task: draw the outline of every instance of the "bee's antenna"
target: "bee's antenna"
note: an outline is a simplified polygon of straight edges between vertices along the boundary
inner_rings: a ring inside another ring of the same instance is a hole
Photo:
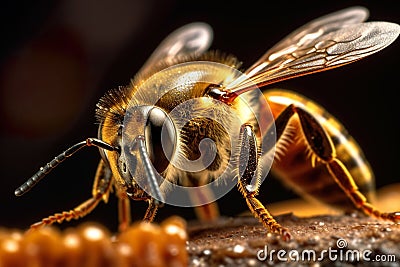
[[[95,138],[88,138],[84,141],[82,141],[72,146],[57,156],[43,167],[40,168],[39,171],[26,181],[25,183],[15,190],[15,195],[20,196],[24,194],[34,187],[40,180],[56,167],[67,158],[71,156],[84,147],[93,146],[99,147],[107,150],[114,151],[119,150],[119,147],[114,147],[107,143]]]

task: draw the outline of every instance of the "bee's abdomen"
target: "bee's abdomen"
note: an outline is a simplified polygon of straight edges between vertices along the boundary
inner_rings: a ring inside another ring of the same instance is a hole
[[[351,209],[354,207],[349,199],[330,174],[322,162],[316,161],[313,166],[311,152],[303,136],[297,115],[290,120],[288,129],[285,139],[289,141],[284,147],[280,146],[278,140],[277,151],[278,158],[273,165],[273,172],[287,184],[292,189],[306,198],[311,198],[330,205],[344,209]],[[373,201],[375,185],[373,173],[370,166],[356,141],[352,138],[341,124],[331,115],[321,107],[313,102],[302,96],[290,92],[279,90],[265,92],[265,94],[275,118],[279,115],[286,106],[290,104],[294,104],[301,107],[315,116],[332,140],[336,151],[337,158],[342,161],[352,176],[360,191],[371,201]]]

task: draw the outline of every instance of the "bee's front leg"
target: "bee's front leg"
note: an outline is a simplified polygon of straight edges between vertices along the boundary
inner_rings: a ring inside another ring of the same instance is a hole
[[[153,222],[153,221],[160,206],[159,202],[154,200],[153,198],[152,198],[148,200],[148,207],[146,211],[145,215],[143,219],[143,221],[148,222]]]
[[[117,186],[115,186],[117,191],[118,203],[118,212],[119,226],[118,228],[120,232],[127,230],[131,223],[131,215],[130,200],[126,192],[121,189]]]
[[[98,204],[102,199],[107,203],[112,183],[112,176],[111,171],[101,159],[97,170],[92,192],[92,198],[89,199],[73,209],[69,211],[64,211],[60,213],[57,213],[41,220],[41,221],[31,225],[31,229],[39,228],[46,225],[50,225],[56,222],[60,223],[65,220],[69,221],[72,219],[78,219],[86,215],[92,211]]]
[[[250,125],[243,125],[241,128],[241,149],[239,159],[239,174],[238,186],[239,190],[243,195],[249,208],[255,217],[259,218],[263,225],[273,232],[281,235],[284,240],[289,240],[291,237],[287,229],[281,226],[273,217],[260,201],[256,197],[259,187],[259,179],[256,175],[259,168],[260,167],[258,161],[259,157],[256,137]],[[255,180],[252,178],[256,177]]]

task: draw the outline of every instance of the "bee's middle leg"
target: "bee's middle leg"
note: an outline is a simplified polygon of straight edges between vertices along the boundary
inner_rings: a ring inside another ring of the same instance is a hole
[[[241,149],[239,159],[239,171],[240,175],[238,185],[239,190],[243,195],[249,208],[255,217],[259,218],[263,225],[273,232],[281,235],[284,240],[289,240],[291,237],[288,230],[280,225],[273,217],[260,201],[256,197],[258,193],[259,185],[259,177],[257,177],[257,171],[260,167],[258,161],[259,157],[256,137],[250,125],[243,125],[241,128]],[[252,179],[255,177],[256,180]]]
[[[213,192],[210,188],[205,186],[208,181],[208,174],[204,173],[197,175],[193,175],[188,173],[185,179],[182,180],[182,185],[186,187],[190,187],[194,189],[189,196],[190,200],[194,207],[195,213],[197,218],[201,221],[207,222],[208,221],[213,221],[219,217],[219,209],[218,204],[214,201],[215,197]],[[205,204],[199,205],[199,203],[207,203]]]
[[[202,221],[212,221],[218,218],[220,213],[219,212],[219,208],[217,203],[212,201],[215,197],[212,191],[210,190],[205,187],[200,190],[196,190],[194,195],[191,195],[192,202],[195,203],[199,201],[204,201],[208,203],[200,206],[195,206],[195,211],[197,218],[198,218]]]

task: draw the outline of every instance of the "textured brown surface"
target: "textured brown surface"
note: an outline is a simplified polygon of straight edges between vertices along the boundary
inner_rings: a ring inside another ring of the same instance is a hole
[[[299,199],[295,199],[267,205],[268,209],[274,214],[285,214],[275,217],[281,225],[288,228],[292,235],[292,240],[284,243],[279,236],[269,233],[255,218],[248,216],[238,216],[234,218],[221,218],[212,223],[188,222],[189,242],[185,230],[186,222],[178,218],[170,218],[160,224],[142,224],[134,223],[126,232],[112,234],[109,230],[97,223],[93,224],[84,223],[79,226],[62,231],[56,225],[33,232],[23,233],[23,230],[0,228],[0,266],[29,266],[53,266],[133,266],[155,266],[185,266],[189,258],[189,266],[367,266],[400,266],[400,225],[370,218],[358,213],[353,213],[342,215],[316,203],[309,203]],[[378,201],[376,205],[381,211],[400,211],[400,184],[394,184],[378,191]],[[358,260],[346,261],[357,252],[361,252],[370,251],[367,255],[371,262]],[[268,254],[266,260],[257,260],[257,253],[261,250],[261,256],[265,257],[264,251],[267,247]],[[315,261],[300,261],[314,256],[311,252],[315,253]],[[386,257],[385,261],[372,261],[377,257]],[[286,255],[279,254],[288,261],[279,260],[277,251]],[[298,256],[299,260],[290,260],[289,252],[293,259]],[[342,249],[337,251],[338,245],[342,245]],[[72,238],[79,242],[70,242]],[[287,212],[292,210],[296,215]],[[327,254],[330,248],[331,255]]]
[[[186,249],[187,234],[186,229],[186,222],[181,218],[173,216],[159,224],[139,222],[131,225],[123,232],[113,235],[102,225],[95,223],[84,223],[76,227],[60,231],[55,226],[41,228],[25,232],[13,229],[0,228],[0,267],[128,267],[132,266],[149,267],[184,267],[188,265],[188,255]]]
[[[276,216],[278,222],[291,230],[292,240],[288,242],[282,241],[279,236],[270,233],[255,219],[251,217],[223,218],[214,223],[192,223],[189,228],[189,242],[190,266],[321,266],[400,266],[400,225],[388,222],[373,219],[357,213],[342,215],[326,215],[300,218],[291,214]],[[295,259],[297,252],[301,260],[301,253],[304,253],[304,260],[314,255],[308,250],[314,250],[316,257],[316,261],[290,261],[289,252]],[[353,261],[346,261],[346,258],[351,258],[352,252],[357,253],[362,257],[362,251],[371,261],[357,261],[355,257]],[[261,261],[257,259],[257,252],[264,249],[267,245],[268,255],[267,260]],[[391,262],[375,262],[376,256],[390,258]],[[285,258],[289,261],[279,260],[277,254],[278,250],[284,250],[286,254],[281,254],[281,258]],[[272,250],[276,251],[273,255],[272,260],[269,259]],[[323,250],[327,250],[320,259],[321,254]],[[338,251],[338,245],[344,247]],[[331,255],[327,254],[331,248]],[[336,254],[337,260],[333,261]],[[371,250],[370,254],[365,250]]]

